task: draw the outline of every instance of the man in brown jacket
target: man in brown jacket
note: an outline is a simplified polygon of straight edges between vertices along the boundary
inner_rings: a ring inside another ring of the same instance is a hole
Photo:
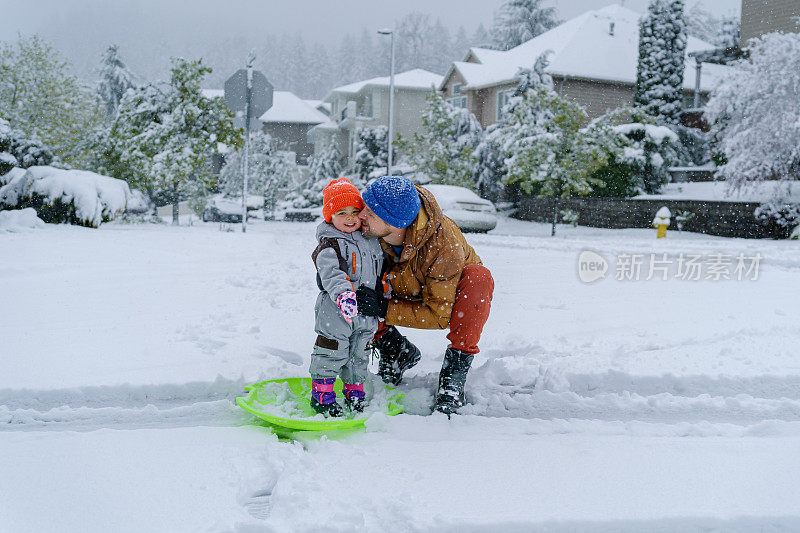
[[[379,374],[386,383],[399,384],[404,371],[414,366],[420,359],[420,351],[396,330],[395,326],[425,329],[450,329],[449,341],[439,378],[435,409],[450,415],[464,404],[464,384],[474,356],[479,350],[477,345],[484,325],[488,318],[494,286],[492,277],[454,222],[445,216],[429,191],[412,183],[407,177],[385,176],[373,182],[363,194],[365,206],[359,215],[362,221],[362,232],[365,237],[378,237],[387,257],[388,277],[393,296],[388,300],[371,288],[361,286],[357,292],[359,313],[386,319],[379,327],[374,343],[380,353]]]

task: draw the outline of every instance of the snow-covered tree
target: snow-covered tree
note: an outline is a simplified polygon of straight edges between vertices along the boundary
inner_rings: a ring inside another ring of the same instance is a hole
[[[97,86],[97,91],[101,99],[105,106],[107,118],[113,118],[122,99],[127,90],[136,87],[135,77],[126,66],[119,55],[119,49],[118,45],[111,45],[103,54],[99,71],[99,78]]]
[[[422,118],[423,127],[421,133],[415,133],[413,139],[398,141],[399,149],[407,155],[409,162],[419,170],[429,175],[434,183],[447,184],[475,188],[475,172],[476,162],[475,149],[481,141],[483,132],[475,116],[466,109],[457,108],[446,102],[438,92],[432,91],[427,98],[427,106]]]
[[[543,85],[528,91],[506,119],[503,138],[503,147],[507,157],[505,162],[507,173],[504,179],[506,184],[517,183],[527,194],[535,194],[540,197],[554,197],[552,234],[554,235],[559,209],[559,198],[590,194],[593,185],[600,185],[600,181],[592,177],[593,173],[607,163],[609,157],[605,141],[606,129],[599,124],[595,130],[585,131],[580,127],[588,115],[581,106],[561,97]]]
[[[388,153],[388,128],[384,126],[360,128],[357,133],[356,146],[356,154],[354,160],[354,169],[361,182],[367,184],[369,174],[376,169],[382,168],[387,169]]]
[[[0,175],[6,174],[10,169],[15,167],[24,168],[48,165],[53,161],[53,153],[43,145],[39,139],[26,137],[22,132],[13,129],[7,121],[0,118]]]
[[[560,23],[555,7],[542,7],[543,0],[507,0],[500,8],[496,15],[491,33],[494,47],[499,50],[509,50],[547,31]]]
[[[686,28],[683,12],[683,0],[653,0],[649,6],[647,15],[640,20],[639,43],[639,56],[636,83],[634,90],[634,103],[650,115],[655,117],[659,123],[678,124],[682,107],[683,82],[686,42]]]
[[[286,200],[293,208],[307,208],[321,206],[323,202],[323,189],[330,181],[339,177],[342,171],[342,157],[335,143],[333,141],[318,154],[310,158],[309,170],[310,174],[308,179],[298,185],[296,189],[287,196]]]
[[[220,98],[208,98],[202,95],[200,81],[211,70],[199,61],[175,59],[173,65],[170,84],[163,89],[151,84],[126,92],[109,133],[110,150],[118,160],[120,167],[127,169],[122,176],[144,189],[169,192],[173,206],[173,223],[178,224],[178,203],[182,197],[204,194],[216,181],[210,170],[209,162],[219,143],[238,148],[242,143],[242,133],[232,127],[232,115]]]
[[[20,37],[16,44],[0,42],[0,118],[7,120],[11,128],[20,132],[26,138],[38,138],[62,160],[68,164],[81,164],[86,156],[86,135],[102,123],[102,112],[98,101],[88,89],[81,85],[77,78],[69,73],[69,66],[51,44],[35,35],[31,37]]]
[[[278,189],[284,188],[293,183],[297,165],[289,162],[276,141],[264,132],[259,131],[251,134],[249,146],[248,169],[248,194],[257,195],[263,195],[265,199],[265,208],[272,209]],[[244,148],[227,155],[226,162],[220,173],[219,189],[225,196],[234,197],[241,197],[244,177]]]
[[[725,161],[718,170],[718,174],[737,188],[748,182],[766,179],[800,179],[800,33],[770,33],[750,42],[750,60],[741,61],[727,72],[723,81],[712,93],[704,113],[712,128],[711,132],[718,143],[718,148],[724,155]]]
[[[739,19],[733,16],[717,16],[704,9],[698,1],[693,7],[687,10],[685,18],[687,29],[687,34],[693,36],[710,43],[718,47],[727,48],[738,44],[740,24]]]

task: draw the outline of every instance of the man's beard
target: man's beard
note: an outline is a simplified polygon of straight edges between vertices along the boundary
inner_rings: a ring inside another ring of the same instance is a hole
[[[382,238],[390,234],[390,230],[387,228],[385,232],[382,234],[375,233],[375,230],[371,227],[365,227],[362,221],[361,231],[362,235],[366,238]]]

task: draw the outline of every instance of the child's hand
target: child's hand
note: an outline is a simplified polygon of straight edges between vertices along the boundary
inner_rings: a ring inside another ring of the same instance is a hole
[[[350,323],[352,318],[358,314],[357,301],[356,294],[352,291],[347,291],[340,294],[337,298],[337,305],[346,321]]]

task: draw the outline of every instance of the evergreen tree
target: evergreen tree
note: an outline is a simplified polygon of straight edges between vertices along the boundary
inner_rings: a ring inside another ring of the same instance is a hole
[[[163,90],[150,84],[127,92],[123,98],[116,118],[109,131],[110,154],[124,177],[149,191],[167,191],[173,204],[173,223],[178,224],[178,203],[182,197],[204,195],[214,183],[214,177],[210,171],[209,161],[220,143],[236,148],[242,145],[242,132],[233,128],[232,115],[220,98],[206,98],[201,91],[200,81],[211,70],[200,62],[177,59],[173,63],[170,85]]]
[[[500,8],[496,16],[491,34],[493,42],[493,47],[499,50],[508,50],[520,45],[558,25],[559,21],[555,7],[542,7],[542,0],[507,0]]]
[[[384,126],[360,128],[357,133],[356,150],[356,154],[354,160],[355,172],[362,183],[366,184],[369,179],[369,174],[377,169],[387,169],[388,153],[388,128]]]
[[[648,9],[648,14],[640,20],[639,45],[639,57],[636,83],[634,91],[634,104],[643,108],[644,112],[655,117],[660,124],[678,124],[682,107],[683,82],[686,42],[686,31],[683,13],[683,0],[653,0]]]
[[[105,104],[106,117],[110,119],[115,115],[123,96],[127,90],[136,87],[135,77],[128,69],[119,56],[118,45],[112,45],[104,52],[99,73],[100,77],[97,86],[97,91],[101,100]]]
[[[400,150],[406,153],[410,163],[429,175],[434,183],[454,185],[475,189],[475,170],[477,162],[475,151],[481,140],[483,133],[480,125],[474,115],[464,108],[456,108],[444,100],[440,93],[433,91],[427,98],[427,106],[422,118],[423,126],[422,133],[415,133],[413,140],[401,140],[397,143]]]

